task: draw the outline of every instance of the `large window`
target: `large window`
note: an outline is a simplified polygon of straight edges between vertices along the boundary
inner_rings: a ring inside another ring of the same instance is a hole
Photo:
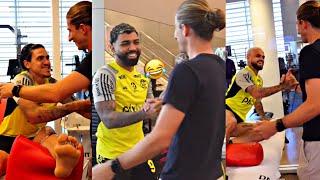
[[[22,36],[21,41],[23,44],[28,43],[39,43],[45,46],[50,56],[52,56],[52,19],[51,0],[0,0],[0,25],[10,25],[16,30],[15,33],[6,28],[0,28],[0,82],[8,82],[10,78],[7,75],[7,71],[9,59],[13,59],[17,58],[17,29],[20,30]],[[65,15],[69,8],[80,0],[59,0],[60,10],[61,53],[61,68],[62,76],[69,74],[74,68],[74,66],[67,66],[65,65],[74,63],[73,58],[74,55],[79,55],[81,59],[83,53],[77,49],[73,42],[68,42],[68,34],[66,26],[66,20]],[[25,45],[21,45],[22,48]]]
[[[274,17],[275,29],[276,39],[277,47],[278,57],[282,57],[285,58],[285,51],[284,40],[283,29],[282,20],[281,7],[280,0],[273,0],[273,7]]]
[[[246,61],[246,57],[245,57],[247,49],[253,46],[250,11],[249,7],[249,3],[246,1],[236,1],[238,2],[227,3],[226,8],[226,45],[231,45],[232,51],[232,57],[231,59],[235,61],[236,65],[240,60]]]
[[[240,1],[231,2],[226,4],[226,45],[231,45],[232,51],[232,55],[231,59],[233,59],[236,63],[242,60],[246,62],[246,52],[249,48],[253,47],[252,26],[250,11],[249,2],[246,0],[238,0]],[[279,58],[280,57],[284,57],[285,53],[284,52],[284,42],[283,33],[282,18],[281,11],[280,0],[273,0],[273,7],[275,28],[277,48]]]

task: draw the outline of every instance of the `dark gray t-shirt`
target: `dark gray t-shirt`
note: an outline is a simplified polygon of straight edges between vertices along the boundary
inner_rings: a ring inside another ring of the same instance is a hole
[[[225,131],[225,85],[226,81],[225,74],[225,62],[219,57],[212,54],[200,54],[195,58],[177,65],[173,71],[170,78],[166,94],[164,98],[164,103],[170,104],[179,110],[185,113],[184,119],[177,132],[174,136],[170,145],[167,157],[167,161],[163,169],[161,176],[163,180],[171,179],[196,180],[216,179],[222,175],[221,162],[221,153]]]
[[[310,79],[319,79],[320,77],[320,39],[319,39],[312,44],[306,46],[301,50],[299,60],[299,66],[300,78],[299,82],[301,87],[302,92],[303,102],[306,101],[307,97],[308,96],[306,91],[305,82]],[[320,141],[320,133],[319,129],[320,125],[320,115],[318,115],[309,121],[303,124],[303,132],[302,139],[305,141]]]
[[[90,82],[89,88],[88,86],[89,96],[92,103],[93,96],[92,95],[92,52],[89,52],[83,60],[81,61],[80,66],[79,66],[74,70],[85,76]]]

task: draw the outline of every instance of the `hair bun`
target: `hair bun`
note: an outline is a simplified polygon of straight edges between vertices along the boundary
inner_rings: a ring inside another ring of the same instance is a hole
[[[208,23],[212,25],[214,30],[219,31],[225,28],[225,16],[224,12],[220,9],[216,9],[215,11],[210,11],[206,13],[205,18]]]

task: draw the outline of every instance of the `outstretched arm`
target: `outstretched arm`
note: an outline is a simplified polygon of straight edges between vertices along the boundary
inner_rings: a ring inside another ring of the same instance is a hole
[[[306,101],[301,104],[297,109],[283,118],[283,122],[285,126],[287,128],[300,126],[312,119],[320,114],[319,101],[320,103],[320,93],[319,95],[320,87],[320,78],[314,78],[306,81],[305,86],[306,84],[306,89],[307,97]]]
[[[261,88],[254,85],[250,86],[245,90],[254,97],[254,98],[259,99],[266,97],[267,97],[276,93],[285,89],[285,86],[283,84],[279,84],[279,85],[269,87],[265,87]]]
[[[142,163],[158,154],[170,145],[172,138],[177,131],[184,118],[185,114],[177,109],[173,106],[169,104],[165,104],[163,108],[160,113],[155,127],[152,132],[148,135],[133,148],[120,156],[118,158],[121,164],[124,169],[128,169]],[[111,161],[106,161],[108,162],[102,164],[96,165],[93,169],[93,179],[111,179],[114,174],[110,166]]]
[[[58,102],[69,97],[74,93],[88,88],[90,84],[90,80],[83,75],[78,72],[74,71],[66,77],[56,83],[52,84],[47,84],[36,86],[23,86],[21,89],[19,94],[22,98],[30,100],[36,102]],[[1,98],[10,97],[12,97],[12,91],[14,84],[12,83],[5,83],[0,85],[0,94]]]
[[[27,118],[30,123],[34,124],[52,121],[62,117],[73,112],[77,112],[90,111],[91,109],[91,104],[90,100],[81,100],[75,101],[61,105],[62,106],[53,106],[49,107],[43,106],[37,103],[24,99],[20,98],[18,101],[18,104],[22,111],[23,111]]]
[[[278,85],[273,86],[269,87],[259,87],[255,85],[252,85],[244,89],[256,99],[261,99],[265,97],[267,97],[276,93],[283,90],[290,89],[294,88],[298,83],[297,81],[292,74],[289,70],[287,74],[282,76],[281,79],[280,84]]]
[[[309,121],[313,118],[320,114],[320,111],[318,106],[320,99],[320,93],[319,95],[320,87],[320,79],[318,78],[314,78],[306,81],[306,92],[308,95],[306,101],[301,104],[296,110],[282,118],[282,121],[285,127],[288,128],[296,127],[300,126]],[[264,139],[268,139],[269,138],[277,132],[276,127],[276,121],[263,121],[258,123],[259,125],[253,130],[255,131],[261,135]]]
[[[144,107],[145,111],[141,110],[136,112],[116,112],[115,109],[115,101],[113,100],[106,101],[102,101],[95,103],[95,106],[101,120],[107,128],[118,128],[127,126],[138,122],[145,119],[155,119],[157,116],[161,108],[162,102],[159,100],[155,99],[153,103],[148,110]],[[146,107],[148,103],[144,105]]]

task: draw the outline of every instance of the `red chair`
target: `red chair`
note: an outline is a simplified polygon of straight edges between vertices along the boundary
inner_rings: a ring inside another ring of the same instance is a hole
[[[28,179],[51,180],[56,180],[60,179],[54,175],[55,163],[55,159],[51,155],[47,149],[39,144],[28,139],[23,136],[18,136],[15,140],[10,153],[8,160],[6,176],[6,180],[21,180]],[[65,179],[72,180],[81,180],[82,176],[83,170],[84,153],[82,148],[80,158],[78,163],[74,169],[71,175]]]
[[[255,166],[260,164],[263,160],[264,154],[262,145],[259,143],[254,142],[250,143],[240,143],[228,144],[226,147],[226,165],[229,166]]]

